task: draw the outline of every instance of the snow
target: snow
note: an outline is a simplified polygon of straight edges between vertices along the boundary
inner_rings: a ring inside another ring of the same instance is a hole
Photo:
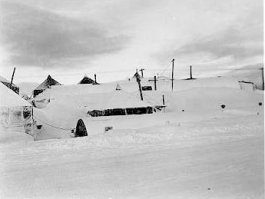
[[[30,104],[18,95],[13,91],[1,83],[0,84],[0,92],[1,96],[0,101],[0,107],[12,107],[17,106],[15,107],[22,106],[31,106],[31,104]]]
[[[5,129],[1,127],[0,128],[0,144],[5,144],[9,143],[22,142],[33,141],[33,137],[32,136],[25,133],[22,133],[22,129],[21,131],[19,128],[16,130],[15,131],[13,127],[12,131],[11,129]]]
[[[56,86],[49,89],[39,96],[51,100],[46,106],[40,109],[34,108],[35,121],[43,127],[37,131],[37,141],[19,139],[18,134],[11,134],[18,139],[0,140],[0,176],[0,198],[171,198],[194,198],[198,199],[213,198],[221,198],[260,199],[264,197],[264,92],[249,92],[242,90],[229,80],[226,86],[221,86],[215,78],[211,84],[211,79],[207,79],[210,87],[203,86],[196,87],[193,80],[186,82],[193,82],[174,92],[164,89],[153,91],[144,92],[144,99],[147,103],[161,104],[163,94],[166,101],[166,108],[164,112],[147,115],[114,116],[93,118],[86,115],[86,104],[104,97],[104,93],[112,92],[116,87],[117,82],[104,85],[90,85]],[[88,131],[88,137],[73,138],[71,130],[80,118],[84,118]],[[135,83],[121,83],[121,87],[136,97],[140,94],[134,89]],[[104,126],[113,126],[112,130],[104,132]],[[165,80],[164,85],[170,88],[170,82]],[[225,109],[220,108],[222,104],[226,105]]]
[[[46,140],[37,142],[12,144],[0,147],[2,164],[1,171],[1,198],[263,198],[263,118],[255,115],[242,117],[233,120],[225,118],[221,119],[183,125],[170,124],[166,126],[145,128],[135,131],[126,130],[82,138],[54,140]]]

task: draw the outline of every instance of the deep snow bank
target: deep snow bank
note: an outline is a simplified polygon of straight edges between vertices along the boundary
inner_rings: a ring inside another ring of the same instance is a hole
[[[114,123],[117,127],[129,128],[133,128],[141,127],[144,123],[149,126],[152,125],[163,125],[168,121],[177,122],[187,113],[189,120],[194,121],[193,115],[201,115],[202,120],[206,118],[208,119],[213,118],[222,111],[221,105],[225,105],[225,111],[232,113],[235,109],[242,108],[256,113],[260,110],[259,102],[261,102],[263,108],[263,93],[257,92],[247,92],[238,88],[239,86],[238,82],[233,79],[227,78],[209,78],[200,80],[180,80],[181,83],[174,88],[180,91],[172,92],[164,91],[166,88],[162,89],[163,91],[148,91],[144,92],[144,100],[152,104],[162,104],[162,95],[165,96],[166,109],[165,113],[143,116],[137,116],[133,119],[127,116],[121,116],[122,120],[116,120],[113,116],[91,120],[90,131],[104,133],[104,127]],[[116,83],[100,85],[82,85],[60,86],[56,86],[49,89],[43,93],[43,97],[49,98],[50,103],[44,108],[36,111],[35,118],[38,123],[43,125],[41,132],[36,136],[40,139],[71,137],[71,129],[75,128],[78,119],[87,117],[86,108],[92,104],[99,104],[106,101],[107,96],[107,91],[113,91],[116,87]],[[129,90],[135,86],[135,82],[127,82],[123,84]],[[139,98],[139,93],[136,89],[132,94]],[[93,131],[93,124],[100,131]],[[164,81],[165,86],[169,86],[170,82]],[[93,120],[103,120],[96,124]],[[177,113],[172,115],[167,115],[167,113],[173,113]],[[117,99],[117,105],[119,101],[123,99]],[[121,81],[120,86],[124,88]],[[247,113],[240,112],[243,114],[249,114]],[[148,80],[144,79],[143,82]],[[217,114],[211,114],[215,112]]]

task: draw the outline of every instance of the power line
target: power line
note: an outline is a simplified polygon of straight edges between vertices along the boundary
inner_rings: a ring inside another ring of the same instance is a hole
[[[55,126],[50,124],[46,122],[45,122],[34,115],[35,119],[36,118],[41,122],[47,125],[56,129],[64,130],[67,131],[75,129],[76,128],[73,128],[69,129]]]

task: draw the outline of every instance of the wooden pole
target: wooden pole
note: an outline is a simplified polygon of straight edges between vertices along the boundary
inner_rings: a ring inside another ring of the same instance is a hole
[[[262,66],[261,70],[262,74],[262,90],[264,90],[264,68]]]
[[[16,67],[14,67],[13,72],[11,79],[10,88],[12,87],[14,75],[15,73]]]
[[[143,98],[142,91],[141,82],[139,81],[137,81],[139,87],[140,97],[143,102]]]
[[[194,79],[192,77],[192,65],[190,65],[190,79]]]
[[[173,93],[174,80],[174,63],[175,59],[172,59],[172,91]]]
[[[96,76],[96,74],[94,74],[94,79],[95,83],[97,83]]]
[[[157,82],[156,76],[154,76],[154,89],[157,90],[157,86],[156,82]]]
[[[140,69],[142,78],[144,77],[143,72],[145,69]]]
[[[139,87],[140,97],[143,102],[142,88],[141,85],[141,79],[139,74],[138,73],[137,71],[136,74],[136,80],[138,84]]]
[[[165,105],[165,100],[164,95],[162,95],[163,105]]]

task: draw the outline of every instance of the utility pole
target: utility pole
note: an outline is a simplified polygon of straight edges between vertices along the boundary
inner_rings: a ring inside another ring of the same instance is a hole
[[[262,66],[261,70],[262,74],[262,90],[264,90],[264,68]]]
[[[165,105],[165,99],[163,94],[162,97],[163,105]]]
[[[172,92],[173,92],[174,78],[174,63],[175,59],[172,59]]]
[[[194,79],[192,77],[192,65],[190,65],[190,79]]]
[[[157,90],[157,86],[156,82],[157,82],[156,76],[154,76],[154,86],[155,90]]]
[[[95,84],[97,84],[96,75],[97,74],[94,74],[94,78]]]
[[[143,75],[143,71],[146,70],[142,68],[141,70],[140,68],[142,79],[144,76]]]
[[[11,79],[10,88],[12,87],[14,75],[15,73],[16,67],[14,67],[13,72]]]
[[[157,83],[156,85],[157,79],[155,75],[153,80],[148,80],[150,81],[154,81],[154,90],[157,90]]]
[[[142,88],[141,85],[141,79],[139,74],[138,73],[137,71],[135,75],[136,76],[136,80],[138,84],[139,87],[140,97],[143,102]]]

